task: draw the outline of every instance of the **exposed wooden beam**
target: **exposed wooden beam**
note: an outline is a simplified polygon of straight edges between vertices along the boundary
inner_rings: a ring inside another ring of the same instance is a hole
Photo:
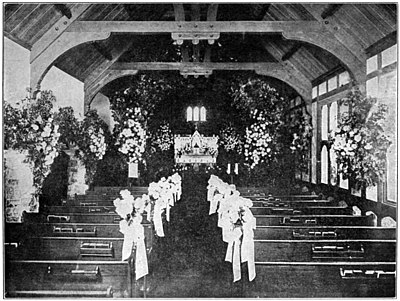
[[[96,41],[95,40],[92,44],[97,51],[106,59],[109,61],[111,61],[113,58],[111,53],[106,48]]]
[[[175,21],[185,21],[185,13],[184,9],[183,4],[173,4],[175,17]],[[187,46],[183,45],[181,45],[182,59],[183,62],[189,62],[189,55]]]
[[[57,40],[70,25],[89,8],[90,4],[80,4],[74,6],[71,11],[72,15],[70,19],[64,16],[53,25],[52,28],[47,31],[32,47],[30,55],[30,59],[31,63],[41,54],[53,43]]]
[[[322,12],[321,17],[323,19],[325,19],[329,17],[334,15],[340,8],[343,4],[329,4],[327,8]]]
[[[289,31],[292,32],[301,32],[306,33],[312,31],[322,30],[323,26],[322,22],[314,21],[210,21],[188,22],[156,21],[148,21],[144,22],[138,21],[75,21],[67,30],[71,32],[109,32],[132,33],[148,34],[165,33],[213,33],[217,32],[222,33],[241,33],[245,32],[254,33],[276,33]]]
[[[107,70],[103,73],[102,73],[96,84],[88,89],[85,89],[84,94],[84,112],[86,115],[86,112],[90,109],[90,105],[97,93],[106,85],[116,79],[120,78],[120,77],[136,75],[138,71],[139,70]]]
[[[218,8],[218,4],[209,4],[207,11],[207,21],[216,21],[217,17]],[[211,47],[208,43],[205,50],[204,58],[203,61],[206,62],[210,62],[211,60]]]
[[[259,20],[263,20],[263,19],[267,13],[271,5],[272,4],[265,4],[260,6],[262,6],[262,7],[259,12],[257,16],[258,21]]]
[[[217,17],[218,8],[218,4],[209,4],[207,11],[207,21],[216,21]]]
[[[7,32],[8,31],[3,31],[5,37],[6,37],[16,43],[25,48],[29,50],[31,50],[32,46],[24,41]]]
[[[70,9],[64,4],[54,4],[55,8],[66,17],[69,19],[71,19],[72,15],[72,13]]]
[[[53,43],[35,60],[31,62],[30,75],[30,87],[35,90],[40,90],[40,84],[46,74],[53,64],[56,59],[61,55],[70,49],[79,45],[85,43],[93,41],[106,39],[110,37],[110,33],[106,32],[101,32],[81,33],[65,32],[57,39],[57,43]]]
[[[109,68],[130,48],[133,43],[132,41],[128,41],[127,43],[120,44],[116,44],[112,50],[111,51],[112,60],[106,61],[106,60],[101,64],[94,70],[87,77],[84,81],[84,86],[85,90],[88,89],[96,84],[102,77],[104,73],[106,73]]]
[[[242,63],[234,62],[224,62],[220,63],[210,62],[147,62],[134,62],[132,63],[118,62],[113,64],[110,68],[112,70],[185,70],[183,69],[198,70],[253,70],[273,68],[274,69],[279,68],[281,65],[278,63],[254,62],[246,62]]]
[[[173,5],[174,9],[175,21],[185,21],[185,13],[184,9],[183,4],[178,4],[174,3]]]
[[[289,59],[302,47],[301,43],[295,43],[289,50],[289,51],[282,56],[282,61],[285,61]]]

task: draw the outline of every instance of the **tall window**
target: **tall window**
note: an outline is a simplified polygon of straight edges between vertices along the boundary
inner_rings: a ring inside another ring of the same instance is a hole
[[[193,114],[192,107],[189,106],[187,109],[187,121],[192,121],[193,117]]]
[[[196,107],[194,107],[193,112],[193,121],[199,121],[200,119],[199,113],[199,109],[196,105]]]
[[[206,110],[204,106],[203,105],[200,109],[198,106],[193,107],[193,109],[190,105],[187,109],[187,121],[196,121],[194,122],[203,121],[201,122],[206,121]]]
[[[200,121],[206,121],[206,110],[204,106],[203,105],[200,109]]]
[[[387,117],[383,127],[386,135],[391,138],[392,144],[388,150],[387,155],[387,160],[386,177],[383,189],[386,192],[383,201],[387,201],[393,203],[397,202],[397,143],[396,139],[397,135],[396,131],[397,125],[397,44],[396,44],[370,57],[367,61],[367,80],[366,85],[367,95],[377,98],[379,103],[387,104],[388,110]],[[376,187],[367,189],[367,199],[376,200],[378,192]]]

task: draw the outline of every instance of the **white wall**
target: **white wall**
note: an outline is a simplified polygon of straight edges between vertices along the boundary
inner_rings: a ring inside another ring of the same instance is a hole
[[[13,104],[27,96],[27,89],[30,85],[30,51],[5,37],[4,40],[4,62],[3,79],[4,87],[3,96],[6,101]],[[69,106],[73,107],[76,117],[83,118],[84,114],[84,84],[80,81],[55,67],[52,67],[41,82],[41,90],[52,90],[58,102],[54,106],[55,108]]]
[[[3,99],[9,103],[14,104],[27,96],[27,89],[30,85],[30,51],[7,38],[4,36],[3,53],[3,60],[4,58],[3,67]]]
[[[110,103],[108,98],[102,94],[101,93],[97,93],[90,106],[90,109],[94,109],[98,111],[99,117],[103,119],[109,126],[110,131],[112,131],[114,126],[114,121],[111,115],[110,108]]]
[[[41,84],[41,90],[51,90],[57,99],[57,103],[55,104],[55,108],[71,106],[75,112],[75,116],[80,119],[83,119],[84,115],[84,83],[78,80],[61,70],[53,66],[46,75],[43,80]]]

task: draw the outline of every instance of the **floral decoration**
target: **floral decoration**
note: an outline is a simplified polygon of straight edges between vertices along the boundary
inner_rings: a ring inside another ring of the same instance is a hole
[[[125,114],[122,122],[113,130],[119,133],[118,134],[116,144],[119,148],[120,152],[127,156],[128,162],[133,163],[137,163],[143,161],[143,153],[145,152],[146,144],[146,131],[143,125],[144,119],[142,112],[140,108],[136,107],[137,108],[129,108]]]
[[[40,94],[40,98],[34,99],[28,97],[17,103],[15,108],[5,101],[4,112],[4,123],[5,149],[28,150],[26,160],[30,163],[33,174],[33,183],[36,190],[36,194],[40,194],[44,180],[50,172],[52,163],[59,153],[59,141],[60,135],[59,130],[59,126],[54,119],[53,105],[55,98],[51,91],[45,91]]]
[[[356,89],[348,94],[346,98],[342,99],[338,104],[343,104],[350,105],[351,109],[350,113],[343,113],[339,122],[336,130],[330,133],[330,139],[332,147],[336,154],[338,166],[338,172],[342,174],[344,179],[351,178],[355,181],[356,188],[367,187],[367,186],[376,185],[383,176],[386,164],[386,152],[391,143],[389,139],[385,136],[382,126],[387,110],[386,106],[382,104],[376,105],[376,99],[363,96],[360,90]]]
[[[279,133],[276,131],[279,127],[279,121],[272,122],[268,120],[265,112],[255,109],[252,113],[252,117],[254,121],[246,130],[244,148],[245,159],[252,169],[260,163],[269,163],[274,160],[279,153],[281,147],[278,139]]]
[[[91,184],[94,178],[94,174],[96,173],[98,161],[103,159],[103,157],[107,149],[107,141],[108,127],[106,123],[100,118],[95,110],[89,110],[84,119],[80,124],[80,130],[76,140],[77,145],[79,149],[78,157],[82,160],[86,168],[86,180],[87,184]]]
[[[163,151],[167,151],[170,150],[173,144],[173,137],[169,124],[166,122],[162,123],[157,129],[151,136],[151,145],[157,150]]]
[[[311,122],[311,116],[307,113],[305,107],[304,110],[296,110],[289,120],[289,131],[292,136],[292,141],[290,147],[292,153],[296,155],[296,166],[298,169],[306,171],[308,167],[309,160],[311,147],[312,130],[313,130]]]
[[[228,153],[233,152],[240,154],[242,152],[243,144],[242,138],[240,134],[238,133],[234,127],[230,125],[221,130],[219,135],[219,139],[221,147]]]

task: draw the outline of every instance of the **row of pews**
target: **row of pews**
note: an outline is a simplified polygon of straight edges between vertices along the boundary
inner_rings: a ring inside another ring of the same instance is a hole
[[[247,283],[243,289],[243,295],[247,297],[286,297],[290,298],[305,297],[394,297],[396,284],[396,228],[376,227],[373,215],[355,215],[352,208],[336,205],[339,203],[312,194],[304,195],[278,196],[274,197],[241,188],[241,195],[253,201],[252,213],[256,219],[256,228],[254,232],[256,276],[255,280]]]
[[[119,222],[121,218],[115,212],[113,200],[117,198],[121,189],[129,189],[132,195],[136,197],[147,193],[148,187],[95,187],[93,191],[89,191],[84,195],[77,195],[75,199],[66,201],[60,206],[45,207],[41,214],[25,214],[23,224],[5,224],[5,296],[10,297],[92,297],[96,298],[111,297],[132,297],[145,296],[147,283],[146,276],[135,282],[134,260],[135,256],[126,261],[122,261],[123,234],[119,230]],[[154,235],[152,225],[147,220],[143,220],[146,248],[149,261],[151,260]]]

